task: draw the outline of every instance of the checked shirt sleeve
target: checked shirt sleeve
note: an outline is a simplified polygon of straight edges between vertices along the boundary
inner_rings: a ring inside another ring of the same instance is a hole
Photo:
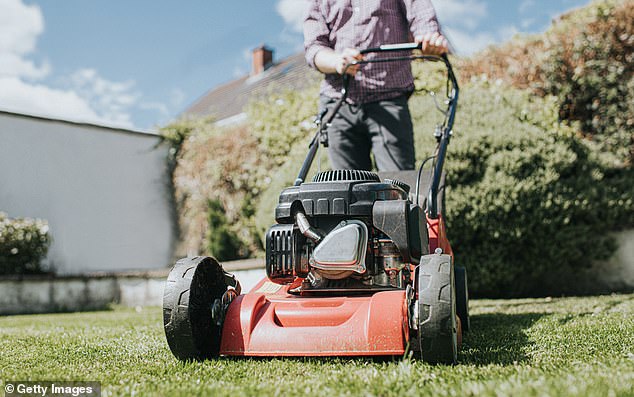
[[[414,37],[429,33],[440,32],[440,27],[437,19],[435,10],[430,0],[403,0],[406,12],[406,17],[409,23],[410,30]]]
[[[311,0],[311,3],[306,15],[303,26],[304,34],[304,41],[305,57],[308,64],[313,68],[317,69],[314,63],[314,59],[317,52],[323,49],[331,48],[329,41],[329,33],[330,33],[320,8],[320,0]]]

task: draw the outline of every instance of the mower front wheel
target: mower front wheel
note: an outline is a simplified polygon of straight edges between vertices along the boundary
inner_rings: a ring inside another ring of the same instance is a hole
[[[222,328],[213,317],[212,308],[217,300],[220,300],[230,287],[240,294],[240,286],[233,276],[225,272],[220,264],[213,257],[196,257],[182,259],[177,262],[169,274],[164,291],[163,306],[164,328],[168,344],[175,357],[184,361],[210,359],[219,355],[221,334]]]
[[[418,300],[417,305],[418,314],[417,325],[418,330],[417,335],[418,351],[422,360],[432,364],[453,364],[457,363],[458,337],[458,329],[456,317],[456,298],[454,270],[451,256],[443,254],[434,254],[421,257],[417,279]]]

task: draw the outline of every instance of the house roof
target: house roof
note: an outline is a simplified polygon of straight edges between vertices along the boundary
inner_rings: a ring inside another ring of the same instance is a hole
[[[270,67],[262,73],[252,76],[245,76],[229,82],[212,89],[202,96],[183,112],[183,115],[196,117],[213,116],[219,121],[233,117],[243,113],[245,107],[251,99],[256,99],[270,93],[272,89],[279,90],[291,89],[295,90],[304,88],[315,81],[310,76],[318,76],[317,72],[307,66],[303,52],[288,57]]]

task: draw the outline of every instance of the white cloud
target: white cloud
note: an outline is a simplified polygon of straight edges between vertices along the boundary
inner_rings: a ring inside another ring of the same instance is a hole
[[[526,18],[521,21],[521,26],[523,30],[526,30],[533,25],[534,25],[535,22],[535,18]]]
[[[497,30],[498,36],[500,40],[498,41],[507,41],[520,32],[518,28],[516,26],[512,25],[506,25]]]
[[[467,55],[478,51],[495,42],[497,38],[493,34],[480,28],[482,22],[488,15],[487,2],[480,0],[434,0],[433,3],[443,30],[450,41],[452,45],[459,54]]]
[[[278,0],[276,7],[277,11],[284,20],[287,25],[296,32],[303,32],[303,22],[309,1],[305,0]]]
[[[447,26],[444,31],[450,41],[456,49],[457,53],[464,55],[468,55],[483,49],[489,45],[494,43],[497,41],[495,35],[488,33],[479,33],[475,34],[458,29],[454,29]]]
[[[89,105],[92,109],[98,109],[99,117],[117,125],[132,126],[130,110],[133,106],[137,105],[141,95],[134,91],[134,81],[118,82],[110,81],[100,76],[98,72],[94,69],[80,69],[71,75],[70,79],[75,92],[77,92]]]
[[[488,15],[487,5],[484,1],[474,0],[435,0],[433,3],[439,19],[443,24],[464,26],[468,29],[473,30],[479,25],[480,21]]]
[[[75,92],[71,90],[66,90],[52,89],[44,85],[27,83],[16,77],[5,77],[0,79],[0,106],[6,110],[80,121],[104,122],[99,116],[88,104],[88,103]]]
[[[18,0],[0,0],[0,77],[22,77],[36,79],[46,76],[50,71],[48,63],[38,67],[33,61],[23,58],[35,50],[37,38],[44,30],[44,21],[39,7],[35,5],[27,5]]]
[[[26,54],[32,52],[35,48],[37,37],[44,31],[44,21],[39,7],[35,5],[25,5],[19,0],[0,0],[0,32],[0,52],[7,52],[19,54]]]
[[[140,93],[136,91],[134,81],[115,82],[102,77],[96,69],[90,68],[80,69],[68,76],[54,76],[56,80],[64,82],[61,88],[53,88],[44,80],[51,77],[52,66],[46,61],[37,63],[31,58],[37,49],[37,41],[40,35],[44,33],[44,18],[38,5],[27,5],[21,0],[0,0],[0,109],[63,119],[112,125],[129,128],[133,128],[132,115],[134,109],[152,110],[164,116],[169,113],[169,106],[163,103],[150,101],[144,102]],[[175,91],[170,99],[172,107],[180,106],[184,99],[183,91]]]
[[[51,68],[47,61],[42,64],[43,65],[37,66],[33,61],[23,58],[21,55],[9,52],[2,52],[0,49],[0,77],[22,77],[27,79],[36,80],[42,79],[50,74]]]

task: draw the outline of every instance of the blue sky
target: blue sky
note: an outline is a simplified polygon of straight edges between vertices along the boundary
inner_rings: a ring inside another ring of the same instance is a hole
[[[167,123],[210,88],[250,72],[250,49],[264,43],[275,49],[276,60],[292,54],[302,49],[301,18],[306,0],[253,0],[231,1],[191,0],[181,2],[161,0],[0,0],[0,109],[132,128],[149,129]],[[587,4],[588,0],[433,0],[444,29],[459,52],[467,55],[490,44],[503,41],[516,33],[533,33],[545,30],[553,18],[572,8]]]

